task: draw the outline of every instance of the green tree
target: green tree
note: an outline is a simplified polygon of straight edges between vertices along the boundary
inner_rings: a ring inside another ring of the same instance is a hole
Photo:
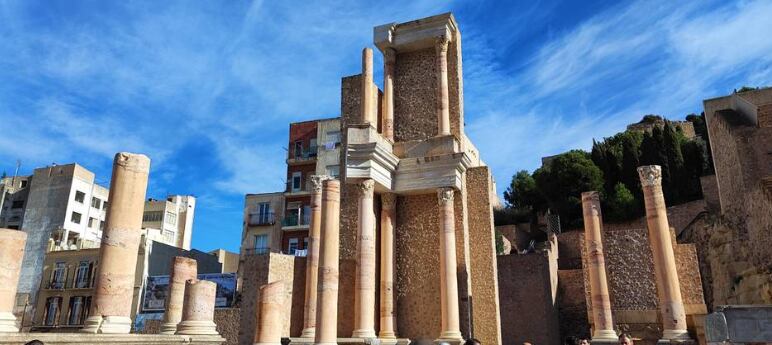
[[[639,200],[632,193],[622,182],[615,185],[613,193],[607,199],[604,206],[604,218],[611,221],[624,221],[637,218],[641,216],[642,212]]]
[[[520,170],[512,178],[510,185],[504,193],[504,197],[508,207],[526,210],[538,210],[544,203],[540,193],[537,189],[535,179],[525,170]]]
[[[637,196],[642,195],[642,191],[640,189],[639,179],[637,169],[640,165],[639,149],[641,142],[634,137],[631,132],[627,132],[632,135],[625,136],[625,138],[622,142],[622,155],[621,182],[626,186],[629,191],[638,191],[638,193],[633,193]],[[616,191],[618,183],[615,183],[614,191]]]
[[[504,248],[503,235],[497,230],[495,230],[495,243],[496,251],[497,255],[501,255],[504,254]]]
[[[686,120],[691,122],[695,130],[695,134],[699,136],[704,142],[704,155],[706,159],[705,163],[706,169],[701,173],[704,175],[709,175],[713,173],[713,164],[712,155],[710,147],[710,139],[707,128],[704,111],[700,115],[690,114],[686,116]]]
[[[668,169],[667,176],[663,170],[663,188],[666,199],[669,205],[681,203],[685,198],[683,189],[688,183],[687,178],[684,173],[684,161],[680,146],[680,141],[672,124],[668,121],[663,128],[664,150],[666,156]]]
[[[579,195],[583,192],[603,189],[603,174],[590,158],[589,153],[579,150],[573,150],[556,157],[547,165],[537,169],[534,173],[534,178],[538,189],[545,199],[549,208],[560,216],[562,225],[567,227],[581,225],[581,200]]]

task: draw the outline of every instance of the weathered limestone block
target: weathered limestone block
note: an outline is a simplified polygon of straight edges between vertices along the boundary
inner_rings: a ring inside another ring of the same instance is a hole
[[[216,294],[216,283],[209,281],[202,280],[198,281],[192,280],[187,280],[185,290],[185,301],[183,311],[182,320],[178,325],[177,329],[177,334],[186,335],[218,335],[214,321],[214,313]]]
[[[175,334],[177,330],[177,325],[182,319],[182,313],[184,305],[186,281],[197,279],[197,264],[196,260],[190,258],[177,256],[173,258],[171,265],[171,274],[169,280],[169,291],[164,316],[164,322],[161,327],[161,334]]]
[[[276,281],[263,286],[260,289],[261,300],[260,301],[260,322],[258,329],[255,345],[276,345],[281,344],[281,331],[283,327],[283,319],[282,314],[286,296],[286,281]]]

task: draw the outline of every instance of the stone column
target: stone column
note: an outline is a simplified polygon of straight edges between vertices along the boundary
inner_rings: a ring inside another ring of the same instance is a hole
[[[134,292],[135,275],[138,251],[142,232],[141,228],[150,163],[150,159],[144,155],[121,152],[115,156],[108,200],[109,204],[106,217],[106,225],[101,243],[99,263],[91,312],[82,331],[88,333],[129,333],[131,326],[132,296]]]
[[[16,325],[16,319],[13,314],[13,310],[16,303],[16,295],[27,236],[25,232],[19,230],[7,229],[0,229],[0,283],[0,324],[0,333],[9,332],[18,332],[19,330]]]
[[[361,80],[362,86],[360,107],[361,105],[362,123],[370,124],[377,128],[376,117],[374,111],[375,98],[373,92],[373,52],[371,48],[364,48],[362,54],[362,76]]]
[[[384,61],[384,80],[383,103],[383,109],[382,114],[383,118],[382,133],[384,137],[392,141],[394,140],[394,105],[393,84],[395,64],[396,52],[393,48],[386,48],[383,53]]]
[[[173,258],[171,265],[171,274],[169,280],[169,290],[164,317],[164,322],[161,327],[161,334],[175,334],[177,330],[177,326],[182,319],[184,303],[186,282],[197,278],[197,261],[190,258],[177,256]]]
[[[666,211],[666,207],[661,184],[661,167],[656,165],[638,167],[644,196],[649,239],[654,261],[660,312],[663,323],[663,338],[669,340],[688,340],[685,310],[682,300],[673,247]]]
[[[357,258],[355,294],[355,322],[352,337],[357,338],[375,338],[375,305],[376,255],[375,251],[376,247],[375,219],[374,208],[374,183],[373,179],[367,179],[357,185],[358,189]]]
[[[435,48],[436,48],[437,88],[437,105],[438,131],[438,136],[451,135],[450,128],[449,101],[448,72],[447,55],[449,40],[448,36],[442,36],[437,38]]]
[[[379,338],[396,338],[395,328],[394,301],[393,289],[394,277],[394,244],[395,239],[394,232],[396,221],[396,195],[391,193],[385,193],[381,195],[382,206],[381,209],[381,241],[380,264],[380,323]]]
[[[281,333],[284,325],[283,320],[283,308],[286,296],[286,285],[285,281],[281,280],[264,285],[260,289],[260,317],[255,345],[277,345],[281,344]]]
[[[322,185],[324,180],[329,178],[328,176],[318,175],[311,175],[312,188],[311,201],[311,217],[309,235],[308,251],[306,259],[306,274],[304,314],[304,322],[301,337],[310,338],[314,338],[315,333],[316,317],[317,291],[319,256],[322,207]]]
[[[216,325],[213,320],[214,316],[216,293],[216,283],[211,281],[199,280],[188,280],[186,283],[183,313],[182,320],[178,325],[176,334],[185,335],[217,335]]]
[[[440,229],[440,281],[442,328],[442,332],[439,340],[462,341],[462,336],[460,332],[459,309],[457,274],[455,227],[454,206],[454,189],[449,187],[438,189],[438,194]]]
[[[318,298],[315,340],[315,345],[330,345],[337,344],[337,319],[339,275],[339,248],[340,182],[332,179],[323,182],[323,195],[321,240],[319,270]]]
[[[602,236],[602,217],[598,192],[593,191],[581,193],[585,234],[585,245],[588,253],[589,265],[589,276],[591,295],[591,304],[593,313],[594,331],[592,337],[592,341],[614,342],[618,340],[614,327],[606,275]]]

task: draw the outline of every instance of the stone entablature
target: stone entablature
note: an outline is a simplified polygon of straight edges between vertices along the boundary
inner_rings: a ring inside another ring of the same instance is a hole
[[[458,31],[458,28],[455,19],[452,14],[446,13],[404,23],[391,23],[378,26],[374,28],[374,43],[382,52],[389,48],[401,53],[434,47],[437,38],[441,37],[452,38],[454,33]]]

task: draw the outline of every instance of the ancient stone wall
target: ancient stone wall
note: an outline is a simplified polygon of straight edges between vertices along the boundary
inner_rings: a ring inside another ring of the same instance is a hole
[[[550,278],[551,274],[549,259],[547,252],[541,251],[536,253],[521,255],[516,254],[497,256],[497,262],[501,319],[502,345],[519,345],[526,341],[535,344],[561,345],[558,310],[554,302],[556,296],[552,296]]]
[[[214,317],[214,321],[217,326],[217,331],[226,341],[223,345],[239,345],[239,339],[240,311],[239,308],[223,308],[219,309],[215,309]]]
[[[584,232],[576,230],[562,233],[557,235],[559,252],[558,265],[560,270],[582,269],[582,253],[585,247],[584,242]]]
[[[436,109],[437,72],[435,47],[426,49],[397,54],[395,65],[394,96],[394,135],[395,141],[406,141],[427,139],[436,135],[438,127]]]
[[[585,297],[586,291],[590,288],[585,286],[584,270],[580,269],[567,269],[558,271],[559,282],[558,287],[558,298],[559,314],[561,338],[564,339],[569,336],[586,338],[590,338],[590,330],[588,317],[588,311]]]
[[[451,133],[460,138],[464,135],[463,88],[463,79],[461,51],[461,34],[457,29],[454,33],[454,40],[449,43],[447,56],[448,60],[448,78],[449,100],[449,109]]]
[[[491,179],[489,168],[484,166],[468,169],[466,173],[466,183],[469,211],[469,249],[472,254],[470,258],[471,266],[473,335],[484,344],[497,344],[501,342],[498,278],[496,258],[495,235],[493,228],[493,218],[490,189]]]
[[[462,174],[462,186],[461,191],[454,192],[454,220],[456,247],[456,253],[458,285],[460,324],[460,330],[463,336],[467,337],[471,336],[472,331],[471,322],[471,303],[472,285],[470,247],[469,205],[468,201],[469,193],[466,187],[467,184],[466,173]],[[435,198],[435,208],[434,213],[439,212],[439,204]]]
[[[706,205],[706,209],[712,212],[716,213],[720,211],[720,202],[718,188],[715,174],[700,177],[700,181],[703,197],[705,201]]]

